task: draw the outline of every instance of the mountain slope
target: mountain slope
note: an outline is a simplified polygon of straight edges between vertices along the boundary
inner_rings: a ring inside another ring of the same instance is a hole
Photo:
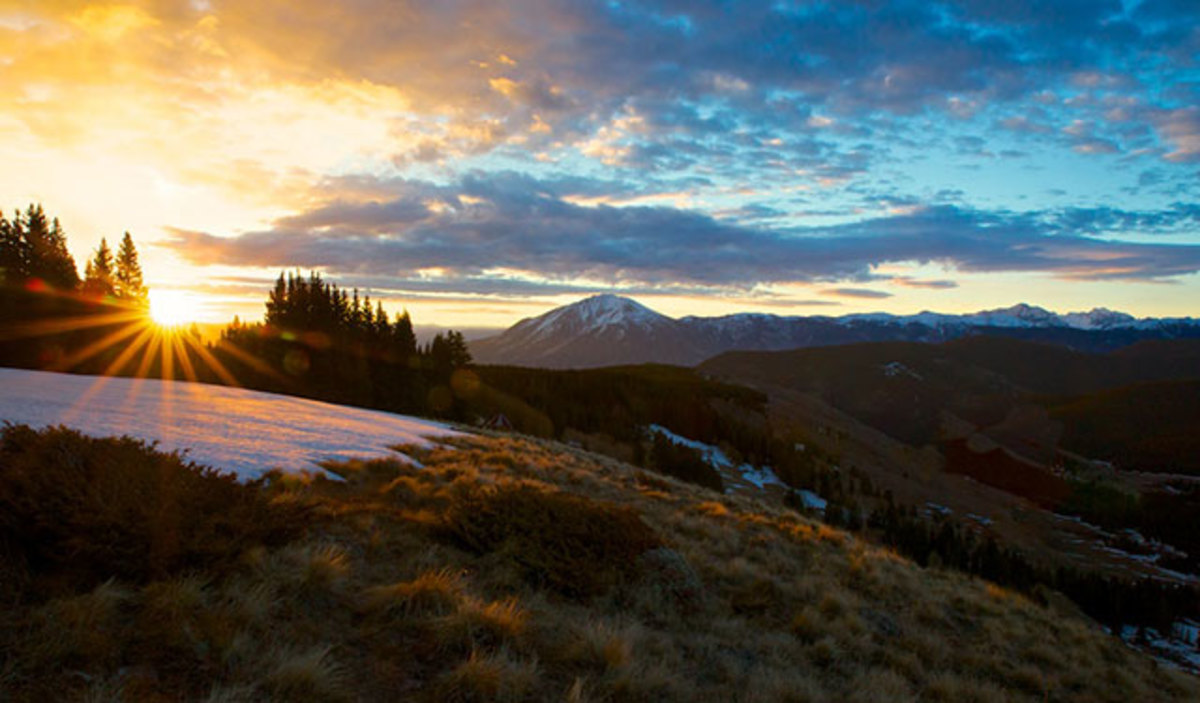
[[[777,388],[814,393],[839,409],[894,437],[917,446],[936,440],[948,412],[981,427],[996,425],[1021,404],[1036,402],[1039,396],[1079,396],[1138,383],[1200,378],[1200,342],[1193,340],[1163,340],[1147,342],[1106,354],[1085,353],[1058,346],[1012,338],[983,336],[962,338],[936,345],[905,342],[884,342],[780,351],[726,352],[697,366],[701,373],[759,389]]]
[[[981,334],[1044,342],[1086,351],[1106,351],[1153,339],[1200,338],[1200,323],[1190,318],[1137,320],[1132,316],[1099,308],[1086,312],[1061,315],[1027,304],[963,315],[948,315],[925,312],[904,317],[880,313],[831,317],[821,316],[801,317],[748,313],[706,318],[691,316],[673,320],[626,298],[605,294],[558,308],[536,318],[525,319],[499,335],[470,343],[472,354],[481,363],[560,368],[577,368],[640,363],[695,364],[723,352],[735,350],[777,350],[887,341],[936,343]]]
[[[501,335],[470,343],[472,356],[484,363],[566,368],[632,364],[654,361],[673,364],[690,365],[696,361],[691,350],[692,344],[684,326],[629,299],[611,295],[599,295],[553,310],[539,317],[522,320]]]
[[[405,448],[420,464],[389,460],[332,465],[345,481],[272,479],[265,488],[277,503],[305,505],[314,515],[306,533],[289,542],[230,555],[224,568],[164,574],[146,583],[109,582],[74,594],[21,593],[0,615],[0,648],[7,654],[0,678],[5,700],[369,700],[890,701],[1197,700],[1197,680],[1156,664],[1068,609],[1057,610],[996,586],[941,569],[925,569],[844,533],[748,498],[723,496],[548,442],[464,435],[437,446]],[[6,559],[0,570],[27,566]]]

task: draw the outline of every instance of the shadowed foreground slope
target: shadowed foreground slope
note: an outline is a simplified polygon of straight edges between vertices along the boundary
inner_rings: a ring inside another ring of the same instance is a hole
[[[1054,611],[984,582],[911,563],[791,512],[689,486],[551,443],[508,438],[459,437],[438,446],[403,448],[420,466],[389,459],[329,465],[347,480],[275,474],[261,488],[271,503],[309,514],[306,531],[284,544],[253,544],[220,567],[170,571],[141,581],[112,581],[49,599],[29,592],[8,596],[20,606],[2,611],[0,691],[15,701],[63,700],[350,701],[360,700],[807,701],[1196,700],[1196,680],[1158,666],[1073,614]]]

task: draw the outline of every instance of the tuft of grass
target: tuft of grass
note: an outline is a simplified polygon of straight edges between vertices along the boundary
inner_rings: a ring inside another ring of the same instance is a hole
[[[445,615],[454,611],[464,597],[464,589],[461,575],[444,568],[424,572],[414,580],[387,585],[373,586],[364,591],[362,599],[363,608],[368,612],[383,613],[398,613],[405,616],[418,615]]]
[[[303,587],[314,590],[331,590],[346,579],[348,568],[348,560],[345,550],[339,546],[326,544],[317,546],[304,551],[300,554],[301,564],[300,580]]]
[[[293,701],[297,703],[339,703],[353,698],[350,688],[350,682],[345,672],[331,656],[331,647],[327,645],[298,650],[285,648],[276,653],[274,663],[264,680],[265,688],[275,700]]]
[[[458,607],[452,612],[433,621],[432,625],[435,639],[443,650],[452,651],[493,650],[505,645],[517,646],[526,630],[527,614],[517,601],[511,598],[487,603],[471,597],[459,602]]]
[[[441,677],[438,683],[434,699],[448,703],[507,703],[528,700],[538,681],[538,666],[536,660],[526,661],[517,658],[506,649],[493,653],[483,653],[473,650],[468,659]]]
[[[597,673],[613,675],[628,669],[634,662],[634,654],[637,643],[642,634],[641,627],[635,623],[631,625],[620,625],[607,621],[592,620],[573,628],[570,642],[562,652],[563,660],[582,666]]]
[[[125,612],[135,599],[135,594],[130,590],[110,580],[81,595],[53,600],[35,609],[32,614],[32,635],[26,649],[26,664],[34,668],[50,667],[77,668],[105,667],[120,660],[122,652],[122,631],[126,625]]]
[[[459,495],[447,513],[445,528],[464,546],[481,553],[503,550],[524,568],[526,575],[531,582],[548,586],[565,595],[579,597],[595,596],[623,578],[633,576],[638,556],[661,545],[658,537],[633,509],[576,495],[543,490],[527,484],[505,484],[490,488],[469,490]]]

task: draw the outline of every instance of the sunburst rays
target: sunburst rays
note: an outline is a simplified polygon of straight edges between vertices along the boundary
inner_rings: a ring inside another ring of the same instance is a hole
[[[192,382],[214,381],[223,385],[242,387],[236,376],[214,351],[247,367],[257,373],[279,380],[285,378],[264,362],[227,339],[222,339],[211,347],[203,342],[196,333],[182,326],[178,318],[170,318],[170,324],[161,324],[155,320],[146,304],[108,298],[99,301],[84,296],[39,290],[38,297],[67,299],[73,313],[86,306],[94,311],[83,314],[48,315],[38,319],[17,321],[0,326],[0,341],[34,341],[75,336],[62,353],[58,353],[41,365],[47,370],[63,372],[86,372],[99,374],[89,390],[75,400],[68,414],[90,410],[91,403],[111,376],[131,376],[137,379],[180,380]]]

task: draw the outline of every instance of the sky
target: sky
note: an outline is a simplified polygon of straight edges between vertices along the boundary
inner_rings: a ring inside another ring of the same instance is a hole
[[[707,315],[749,311],[804,315],[975,311],[1026,302],[1061,312],[1106,307],[1144,316],[1200,316],[1200,3],[1193,0],[978,0],[894,2],[685,2],[301,0],[143,0],[124,3],[0,0],[0,205],[8,212],[36,201],[61,220],[80,268],[99,242],[130,231],[140,248],[149,286],[188,291],[203,321],[261,317],[268,284],[283,270],[316,270],[343,287],[357,287],[428,326],[499,327],[594,293],[626,294],[668,315]]]

